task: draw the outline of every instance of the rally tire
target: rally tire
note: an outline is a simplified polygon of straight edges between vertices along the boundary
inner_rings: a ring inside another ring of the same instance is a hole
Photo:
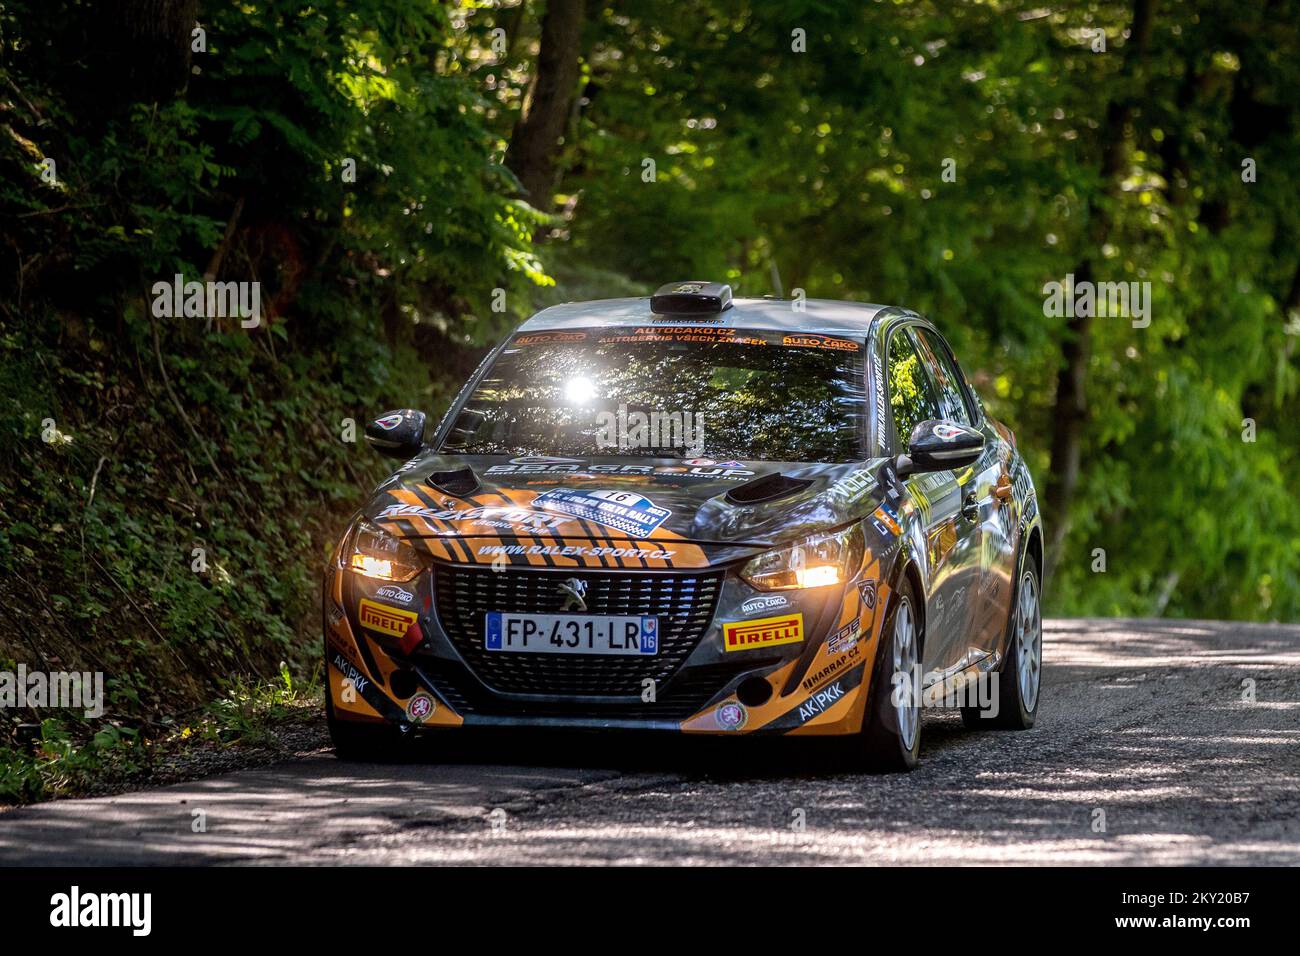
[[[409,749],[409,742],[397,728],[387,723],[380,724],[341,720],[335,713],[331,693],[326,689],[326,715],[327,727],[338,758],[350,762],[393,762],[403,759]]]
[[[1032,553],[1026,557],[1014,595],[1008,621],[1005,657],[997,673],[998,708],[995,715],[987,716],[982,707],[961,707],[963,722],[968,729],[1002,729],[1025,730],[1033,728],[1041,695],[1042,630],[1041,621],[1041,592],[1038,566]]]
[[[916,688],[920,673],[923,628],[915,586],[904,575],[899,587],[890,598],[889,606],[880,635],[860,744],[869,769],[886,772],[910,771],[918,765],[920,751],[921,713],[919,695],[908,693],[901,697],[895,693],[895,674],[907,677],[905,686]]]

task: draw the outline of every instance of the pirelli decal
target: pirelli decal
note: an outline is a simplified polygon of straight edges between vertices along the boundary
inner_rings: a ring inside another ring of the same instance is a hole
[[[396,637],[403,637],[419,616],[416,612],[402,610],[365,599],[359,602],[359,622],[365,628]]]
[[[802,642],[804,637],[803,613],[793,613],[771,617],[738,622],[724,623],[724,650],[728,652],[748,650]]]

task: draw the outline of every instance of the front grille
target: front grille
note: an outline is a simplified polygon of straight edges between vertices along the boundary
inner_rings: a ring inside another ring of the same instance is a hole
[[[613,718],[670,721],[682,721],[698,713],[721,691],[744,673],[752,673],[779,662],[780,658],[749,659],[739,662],[728,661],[696,666],[681,671],[659,691],[654,703],[641,702],[640,698],[609,698],[594,700],[587,698],[553,698],[534,700],[503,699],[490,692],[458,661],[425,656],[417,659],[417,666],[436,692],[459,714],[495,716]]]
[[[441,564],[435,565],[435,601],[440,624],[480,682],[499,693],[623,698],[641,696],[644,680],[652,678],[661,689],[697,645],[712,620],[722,587],[725,572],[605,572],[565,569],[554,570],[470,568]],[[585,599],[589,613],[600,615],[651,615],[659,619],[659,654],[650,656],[578,655],[488,652],[484,649],[486,612],[559,613],[564,599],[557,589],[561,581],[576,577],[587,583]]]

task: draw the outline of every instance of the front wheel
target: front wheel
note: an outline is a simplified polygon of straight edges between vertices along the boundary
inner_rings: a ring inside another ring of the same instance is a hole
[[[339,759],[351,762],[391,762],[400,760],[406,749],[403,745],[409,743],[398,729],[390,724],[375,724],[340,720],[335,713],[330,688],[326,686],[326,714],[327,728]]]
[[[892,771],[910,771],[918,765],[920,745],[920,666],[921,626],[918,618],[915,588],[905,576],[893,597],[882,630],[862,734],[868,761],[876,769]]]
[[[1041,688],[1042,639],[1040,596],[1038,570],[1031,556],[1027,556],[1018,586],[1010,621],[1006,656],[998,672],[997,712],[989,716],[990,708],[962,707],[964,725],[972,729],[997,728],[1022,730],[1031,728],[1035,723]]]

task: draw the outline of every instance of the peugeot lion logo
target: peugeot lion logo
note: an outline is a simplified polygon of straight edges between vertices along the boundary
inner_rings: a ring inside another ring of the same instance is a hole
[[[560,594],[566,596],[561,611],[571,611],[586,612],[585,594],[588,586],[585,581],[575,578],[569,578],[560,584],[557,589]]]

